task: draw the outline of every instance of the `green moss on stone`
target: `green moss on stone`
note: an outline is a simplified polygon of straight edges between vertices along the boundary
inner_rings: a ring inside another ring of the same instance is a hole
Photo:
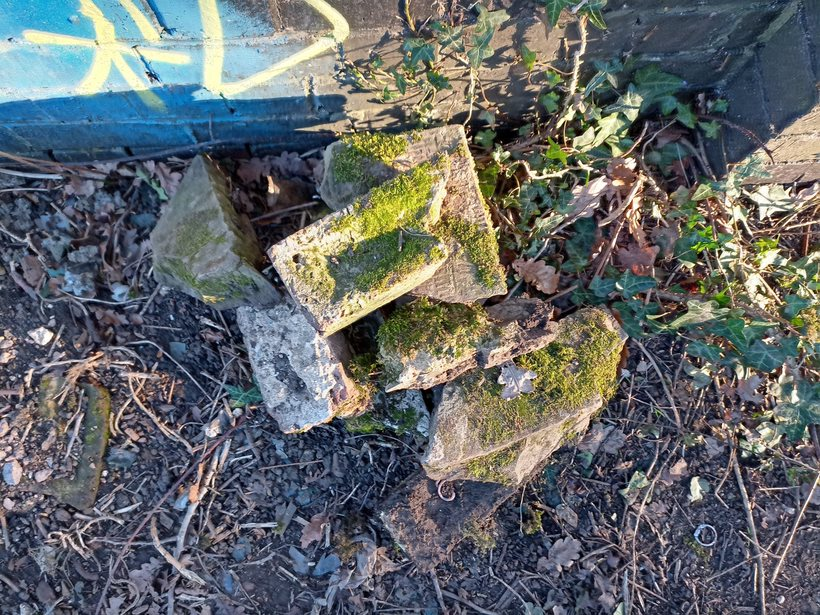
[[[466,465],[466,469],[468,477],[475,480],[507,484],[511,482],[510,476],[504,471],[517,459],[521,449],[521,445],[517,444],[506,449],[471,460]]]
[[[447,357],[460,358],[468,351],[475,348],[490,330],[491,325],[484,311],[480,306],[463,304],[434,304],[426,298],[421,298],[396,310],[379,329],[377,336],[381,357],[394,354],[409,357],[424,352],[433,357]]]
[[[378,132],[373,133],[361,132],[342,136],[340,140],[346,146],[339,149],[333,158],[333,173],[337,180],[344,183],[369,182],[373,178],[368,178],[366,171],[367,164],[376,161],[389,165],[400,155],[406,151],[408,144],[407,136],[401,135],[394,135]]]
[[[253,277],[239,272],[235,272],[216,278],[204,278],[196,276],[185,264],[180,258],[169,258],[156,265],[158,271],[183,282],[198,293],[203,301],[207,303],[217,303],[229,299],[236,299],[246,296],[248,289],[257,289],[257,282]]]
[[[359,200],[352,207],[352,214],[338,219],[332,226],[332,231],[345,236],[329,255],[317,249],[303,251],[292,266],[292,271],[315,295],[324,300],[339,300],[352,291],[367,292],[386,289],[397,280],[410,274],[432,260],[441,260],[446,256],[438,246],[438,239],[426,231],[430,221],[429,205],[438,171],[448,160],[442,159],[434,164],[426,163],[373,189],[366,201]]]
[[[476,280],[486,288],[493,288],[500,282],[504,282],[504,271],[499,262],[499,245],[494,231],[452,216],[443,216],[435,231],[438,236],[456,241],[466,253],[469,260],[476,268]]]
[[[570,410],[581,406],[598,395],[606,401],[614,393],[620,356],[618,352],[618,334],[606,327],[606,318],[603,313],[592,311],[588,318],[574,322],[563,329],[558,339],[542,349],[518,358],[514,362],[521,368],[531,370],[537,375],[533,381],[534,391],[508,400],[501,399],[502,385],[497,383],[499,369],[474,372],[464,377],[463,383],[471,409],[469,420],[475,433],[480,434],[481,445],[487,446],[499,443],[519,433],[529,431],[543,424],[544,418],[560,410]]]

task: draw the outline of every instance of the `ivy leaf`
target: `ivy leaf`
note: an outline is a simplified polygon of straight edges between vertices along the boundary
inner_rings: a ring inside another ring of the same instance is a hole
[[[590,126],[585,132],[573,139],[573,148],[582,152],[592,148],[595,141],[595,137],[596,133],[594,127]]]
[[[589,285],[589,289],[597,298],[605,298],[615,291],[615,287],[616,285],[615,280],[607,278],[602,278],[599,276],[594,276]]]
[[[520,49],[521,60],[524,66],[528,73],[533,71],[537,57],[537,53],[526,46],[523,43]]]
[[[449,79],[440,73],[436,71],[428,71],[426,74],[428,81],[434,89],[439,90],[452,89]]]
[[[604,113],[619,113],[623,115],[631,122],[634,122],[638,117],[642,103],[643,98],[635,89],[634,84],[629,84],[626,92],[619,97],[617,101],[604,109]]]
[[[492,149],[494,140],[496,137],[496,132],[489,129],[485,129],[475,134],[474,141],[475,143],[483,148],[488,149]]]
[[[495,51],[490,45],[495,33],[499,26],[509,19],[509,14],[503,10],[490,11],[484,6],[479,4],[477,8],[479,12],[472,40],[473,48],[467,52],[468,59],[472,68],[478,68],[485,59],[491,57]]]
[[[635,471],[626,487],[618,491],[630,505],[635,502],[641,490],[649,486],[650,483],[643,471]]]
[[[810,399],[796,403],[780,403],[773,409],[778,432],[784,434],[794,445],[808,437],[808,427],[813,424],[820,425],[820,401],[813,396]]]
[[[573,0],[545,0],[544,4],[546,8],[548,20],[551,26],[554,27],[557,25],[561,12],[565,8],[570,8],[573,4]]]
[[[696,340],[689,343],[686,348],[686,353],[693,357],[699,358],[712,363],[719,363],[721,359],[721,350],[717,345],[709,344],[699,340]]]
[[[435,60],[435,48],[433,44],[421,38],[415,37],[411,37],[406,40],[402,48],[404,51],[409,53],[408,64],[414,68],[417,67],[420,62],[432,64]]]
[[[656,287],[657,283],[655,279],[651,277],[641,276],[636,275],[628,270],[624,274],[616,283],[616,287],[625,299],[631,298],[637,294]]]
[[[786,359],[786,354],[784,350],[778,346],[757,340],[743,352],[741,359],[744,365],[769,373],[782,366]]]
[[[727,308],[720,308],[716,301],[707,301],[691,300],[687,302],[688,311],[671,322],[666,325],[670,329],[677,329],[683,327],[689,327],[719,320],[729,314],[730,310]]]
[[[687,127],[691,129],[695,128],[697,121],[697,117],[692,110],[691,105],[678,102],[676,106],[677,111],[676,118],[680,122]]]
[[[678,77],[662,71],[655,65],[650,65],[638,70],[634,77],[637,92],[642,96],[642,110],[646,110],[654,104],[661,103],[662,111],[665,105],[670,113],[677,105],[674,95],[683,87],[684,81]],[[673,107],[669,110],[670,98]]]
[[[430,26],[435,34],[440,46],[444,49],[448,47],[453,47],[454,51],[461,53],[464,51],[463,36],[463,29],[461,26],[457,27],[453,27],[441,22],[435,22]]]
[[[709,139],[715,139],[718,137],[720,130],[720,124],[714,120],[709,122],[699,121],[697,126],[704,132],[705,136]]]
[[[768,185],[768,184],[760,187],[750,195],[751,200],[757,204],[758,208],[758,216],[761,221],[775,214],[788,212],[792,210],[794,206],[794,200],[789,196],[781,185],[777,184]]]

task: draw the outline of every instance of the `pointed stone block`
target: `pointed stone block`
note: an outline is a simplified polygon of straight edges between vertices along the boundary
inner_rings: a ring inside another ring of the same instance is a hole
[[[586,428],[589,422],[615,390],[621,353],[626,337],[614,317],[606,310],[589,307],[559,321],[554,340],[542,349],[514,359],[517,370],[532,372],[533,392],[516,394],[511,400],[502,396],[505,387],[499,384],[500,369],[474,370],[447,384],[432,420],[430,442],[421,463],[431,480],[465,479],[518,484],[540,467],[567,438]]]
[[[269,256],[289,292],[305,309],[313,325],[325,335],[332,334],[411,290],[431,277],[447,258],[447,246],[431,233],[439,220],[449,169],[449,159],[441,158],[434,163],[425,163],[375,188],[352,205],[298,231],[270,248]]]
[[[494,367],[521,355],[543,348],[555,339],[559,325],[552,319],[552,307],[545,302],[535,299],[513,299],[487,308],[477,305],[447,304],[432,304],[424,298],[396,309],[382,326],[378,335],[379,359],[384,367],[385,391],[404,389],[427,389],[448,382],[473,369]]]
[[[451,170],[446,189],[447,195],[442,206],[442,220],[435,233],[448,245],[450,256],[432,278],[411,292],[416,295],[453,303],[468,303],[505,293],[507,289],[504,272],[498,261],[499,250],[489,211],[483,199],[464,130],[461,124],[395,135],[376,133],[357,133],[332,144],[325,150],[325,172],[319,193],[332,209],[341,209],[372,187],[417,165],[447,153],[451,161]]]
[[[368,402],[367,394],[347,375],[344,365],[350,357],[346,341],[341,334],[322,337],[309,322],[301,310],[288,301],[272,308],[264,309],[241,307],[237,310],[237,322],[243,335],[253,372],[268,411],[275,419],[283,432],[291,433],[304,431],[338,417],[352,416],[364,408]]]
[[[230,201],[227,182],[214,163],[204,156],[197,156],[191,164],[172,199],[164,206],[162,214],[151,236],[155,277],[158,283],[181,291],[220,309],[233,308],[242,305],[269,305],[277,301],[279,295],[256,267],[264,263],[264,256],[259,247],[253,230],[247,218],[238,215]]]

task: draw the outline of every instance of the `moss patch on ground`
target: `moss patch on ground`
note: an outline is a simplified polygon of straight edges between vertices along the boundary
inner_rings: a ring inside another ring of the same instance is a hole
[[[425,298],[421,298],[396,310],[379,329],[377,336],[381,358],[391,355],[399,355],[403,357],[412,357],[420,353],[426,353],[435,358],[446,357],[460,358],[470,350],[475,349],[483,338],[491,330],[491,324],[484,310],[480,306],[463,304],[435,304]]]
[[[620,354],[616,351],[620,345],[618,333],[608,328],[606,314],[591,309],[585,316],[564,327],[556,340],[544,348],[514,360],[518,367],[535,372],[534,391],[508,400],[501,399],[502,385],[497,383],[499,369],[471,373],[462,380],[470,410],[469,422],[473,431],[479,435],[480,443],[485,446],[498,444],[522,432],[530,431],[543,424],[545,417],[562,410],[572,410],[598,396],[607,401],[615,391]]]
[[[339,149],[333,158],[333,164],[332,172],[338,180],[345,183],[364,182],[368,181],[366,170],[367,164],[377,161],[389,166],[395,159],[406,151],[408,144],[408,137],[403,135],[392,135],[380,132],[369,133],[364,132],[345,135],[339,140],[346,146]]]

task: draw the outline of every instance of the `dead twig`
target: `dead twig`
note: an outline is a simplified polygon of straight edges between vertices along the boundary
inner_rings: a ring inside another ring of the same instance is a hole
[[[792,544],[803,517],[809,505],[813,498],[816,489],[820,480],[820,472],[816,472],[814,481],[805,501],[802,506],[796,518],[787,541],[772,574],[770,582],[774,584],[778,577],[787,554]]]
[[[166,549],[162,545],[158,535],[155,518],[151,517],[150,531],[154,544],[154,546],[167,562],[179,572],[183,577],[192,582],[199,585],[206,585],[206,581],[194,572],[185,568],[185,566]]]
[[[183,445],[190,455],[194,454],[193,447],[178,433],[167,426],[148,408],[143,404],[133,386],[133,377],[128,375],[128,384],[131,396],[134,402],[151,420],[159,430],[162,433],[167,437],[176,441]]]
[[[670,390],[667,384],[666,380],[655,359],[647,350],[641,342],[636,339],[630,340],[638,347],[651,363],[660,380],[663,389],[669,402],[674,415],[675,423],[679,430],[683,431],[683,426],[680,415]]]
[[[757,583],[761,615],[766,615],[767,611],[766,606],[765,572],[762,551],[758,540],[755,523],[753,517],[750,503],[743,479],[740,467],[735,454],[732,459],[734,472],[743,504],[749,530],[752,539],[758,571]],[[735,446],[733,440],[729,439],[734,452]]]
[[[448,610],[446,606],[438,580],[437,576],[434,570],[429,573],[431,578],[438,602],[441,609],[443,615],[448,615]]]
[[[479,606],[467,599],[461,597],[453,593],[446,590],[442,590],[442,595],[447,597],[460,603],[470,608],[483,615],[498,615],[496,612],[485,609]]]

